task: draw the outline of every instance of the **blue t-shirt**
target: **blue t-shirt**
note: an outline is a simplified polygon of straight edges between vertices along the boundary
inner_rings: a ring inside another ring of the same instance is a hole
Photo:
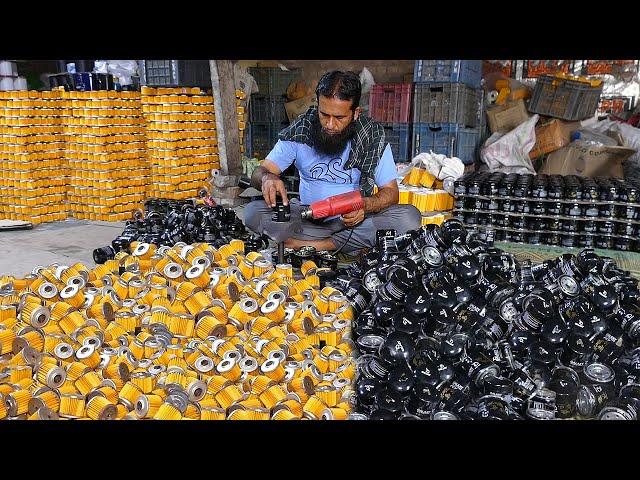
[[[300,200],[302,204],[307,204],[343,193],[358,190],[361,173],[359,169],[344,169],[344,165],[348,159],[351,145],[350,140],[340,155],[328,155],[320,153],[313,148],[306,144],[296,142],[279,140],[266,158],[274,163],[282,172],[294,162],[300,173]],[[397,179],[397,171],[390,147],[388,143],[375,171],[375,183],[379,187]]]

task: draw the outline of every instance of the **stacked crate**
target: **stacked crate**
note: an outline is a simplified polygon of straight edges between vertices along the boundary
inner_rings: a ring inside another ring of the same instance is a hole
[[[211,169],[219,169],[219,162],[213,96],[204,94],[199,88],[158,88],[142,87],[142,110],[146,122],[147,144],[151,173],[151,182],[148,195],[155,198],[184,199],[196,196],[211,174]]]
[[[65,197],[66,181],[66,169],[64,165],[64,138],[60,115],[60,91],[8,91],[0,93],[0,219],[28,221],[35,224],[66,219]]]
[[[300,78],[301,74],[301,69],[282,70],[274,67],[257,67],[249,69],[249,73],[254,77],[258,86],[258,93],[251,95],[249,105],[249,119],[250,123],[249,132],[248,151],[250,155],[262,159],[269,153],[277,141],[278,133],[289,124],[284,104],[288,101],[286,95],[287,89],[290,83]]]
[[[482,60],[417,60],[414,69],[413,121],[412,156],[429,151],[459,158],[466,164],[474,163],[478,145],[480,141],[480,132],[482,120],[482,91],[480,87],[482,71]]]
[[[411,119],[411,107],[412,85],[408,83],[389,84],[375,84],[371,89],[369,99],[369,116],[374,120],[382,124],[384,128],[386,142],[390,144],[395,162],[400,163],[409,162],[412,156],[410,151]]]
[[[145,132],[139,92],[89,91],[85,92],[61,92],[64,99],[62,116],[66,137],[65,155],[70,173],[67,194],[70,211],[75,218],[108,221],[120,221],[130,218],[132,210],[142,207],[149,178],[149,170],[145,149]]]

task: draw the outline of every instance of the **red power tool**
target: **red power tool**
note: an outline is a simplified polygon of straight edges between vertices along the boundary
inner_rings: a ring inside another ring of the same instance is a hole
[[[312,218],[317,219],[338,215],[343,215],[364,208],[364,202],[360,191],[353,191],[329,197],[329,198],[318,201],[312,203],[301,211],[301,215],[302,219],[308,219]]]

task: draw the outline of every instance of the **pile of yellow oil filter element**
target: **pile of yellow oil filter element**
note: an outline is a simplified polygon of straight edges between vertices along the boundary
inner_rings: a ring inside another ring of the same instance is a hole
[[[247,94],[242,90],[236,88],[236,110],[238,121],[239,132],[240,150],[241,156],[245,151],[245,141],[246,117],[246,100]]]
[[[142,87],[142,109],[146,124],[148,155],[151,171],[151,183],[149,196],[157,198],[184,199],[196,196],[198,191],[210,176],[212,169],[219,169],[219,162],[213,96],[204,94],[199,88],[160,88]]]
[[[64,202],[67,182],[67,170],[64,159],[64,148],[63,123],[61,119],[61,97],[59,92],[15,91],[0,92],[0,219],[29,221],[35,224],[45,222],[65,219],[67,215]]]
[[[26,278],[0,277],[0,419],[232,419],[346,419],[350,411],[355,371],[351,333],[352,310],[343,294],[330,287],[319,288],[316,264],[308,260],[302,267],[303,278],[294,279],[291,265],[276,265],[256,251],[245,255],[243,241],[235,240],[217,249],[207,244],[178,244],[172,248],[134,242],[129,253],[119,252],[115,259],[91,269],[83,265],[36,267]]]
[[[422,214],[422,225],[433,223],[440,225],[451,216],[454,198],[442,188],[442,181],[438,179],[425,169],[416,167],[412,167],[410,171],[406,174],[399,186],[399,204],[405,204],[414,205]]]
[[[62,116],[66,138],[66,157],[70,173],[67,197],[70,213],[77,218],[95,220],[114,221],[130,219],[131,211],[141,207],[144,201],[149,180],[149,166],[146,158],[145,127],[141,107],[139,92],[94,91],[80,92],[61,91],[64,101]]]

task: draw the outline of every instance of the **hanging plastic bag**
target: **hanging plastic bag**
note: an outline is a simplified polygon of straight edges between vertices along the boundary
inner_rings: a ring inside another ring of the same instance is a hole
[[[481,149],[480,156],[482,160],[488,167],[490,172],[518,173],[519,174],[536,174],[535,170],[529,158],[529,153],[535,144],[536,139],[535,134],[535,126],[540,115],[535,114],[529,119],[505,134],[497,132],[490,136]]]

